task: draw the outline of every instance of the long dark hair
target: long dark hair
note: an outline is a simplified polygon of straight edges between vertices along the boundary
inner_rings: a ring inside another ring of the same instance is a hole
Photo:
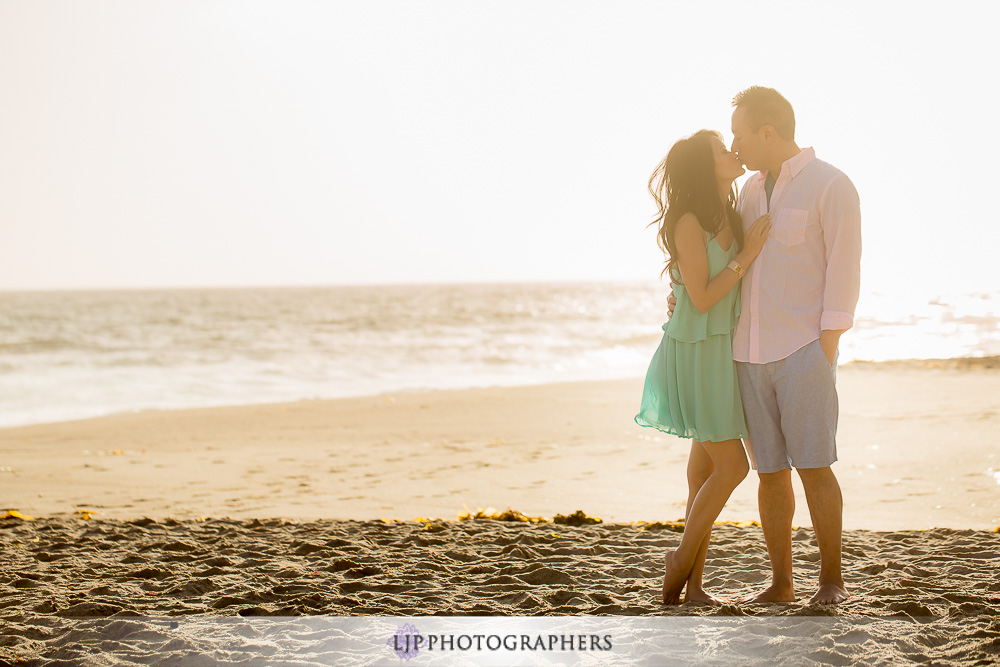
[[[686,213],[693,213],[703,229],[714,237],[729,224],[740,251],[744,241],[741,217],[736,210],[736,192],[733,186],[724,202],[720,197],[716,178],[712,139],[722,140],[722,136],[716,131],[702,130],[688,137],[677,141],[653,172],[649,182],[649,190],[657,204],[658,212],[651,225],[658,224],[658,244],[668,259],[661,275],[667,274],[676,282],[680,282],[679,275],[673,275],[677,257],[674,233],[679,219]]]

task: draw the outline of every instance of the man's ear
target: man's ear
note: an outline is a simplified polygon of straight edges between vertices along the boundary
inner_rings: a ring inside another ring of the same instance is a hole
[[[764,143],[769,143],[777,137],[777,133],[773,125],[768,124],[761,126],[760,131],[761,136]]]

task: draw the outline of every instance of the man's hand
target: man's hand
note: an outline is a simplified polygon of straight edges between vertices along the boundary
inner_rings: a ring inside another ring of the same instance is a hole
[[[845,330],[822,330],[820,338],[820,344],[832,369],[834,365],[836,353],[839,343],[839,339]]]
[[[668,319],[672,317],[677,301],[674,295],[672,289],[667,298],[668,315]]]

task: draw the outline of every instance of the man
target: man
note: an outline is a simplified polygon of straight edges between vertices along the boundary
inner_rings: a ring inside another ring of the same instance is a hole
[[[834,604],[848,597],[841,571],[842,494],[831,465],[837,460],[835,436],[839,412],[835,381],[838,340],[852,326],[860,285],[860,207],[857,192],[845,173],[816,158],[812,148],[800,149],[794,139],[795,121],[791,104],[775,90],[756,86],[736,94],[732,119],[733,151],[748,169],[759,171],[746,182],[737,203],[745,228],[764,213],[771,212],[772,231],[759,257],[742,278],[741,316],[733,336],[733,354],[759,481],[758,499],[762,525],[772,569],[772,585],[750,599],[757,602],[795,601],[792,572],[791,525],[794,509],[791,468],[796,468],[803,485],[821,557],[819,588],[809,603]]]
[[[796,468],[803,485],[821,557],[819,588],[809,603],[834,604],[848,597],[841,571],[842,494],[831,464],[837,460],[835,438],[838,414],[835,372],[839,337],[852,326],[860,285],[860,207],[857,192],[845,173],[817,159],[812,148],[800,149],[794,139],[795,122],[792,107],[776,90],[754,86],[734,97],[732,150],[748,169],[758,171],[744,186],[737,204],[746,228],[764,213],[771,213],[772,229],[762,252],[742,278],[741,314],[733,339],[733,353],[750,439],[748,450],[759,476],[759,511],[772,569],[772,584],[749,601],[778,602],[795,601],[792,572],[791,525],[794,509],[791,468]]]

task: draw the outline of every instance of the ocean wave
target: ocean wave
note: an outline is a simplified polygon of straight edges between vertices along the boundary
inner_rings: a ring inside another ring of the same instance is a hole
[[[383,392],[641,376],[662,334],[667,288],[659,284],[583,284],[383,286],[266,289],[0,294],[0,401],[4,406],[0,426],[139,409],[189,407],[373,394]],[[1000,355],[1000,294],[927,297],[868,294],[861,300],[854,330],[842,338],[841,361]]]

